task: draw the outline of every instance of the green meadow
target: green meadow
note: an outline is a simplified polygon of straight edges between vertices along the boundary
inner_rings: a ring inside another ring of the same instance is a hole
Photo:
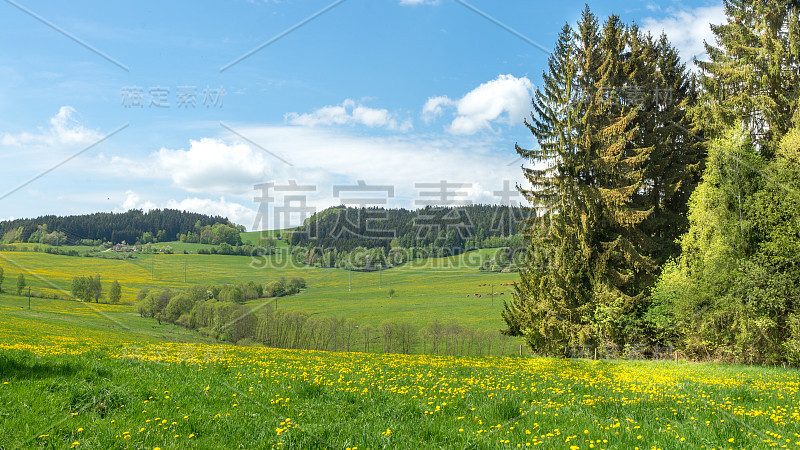
[[[182,448],[333,449],[448,448],[477,449],[542,448],[551,449],[800,448],[800,377],[796,370],[678,362],[603,361],[518,357],[456,357],[363,353],[344,353],[231,346],[205,342],[171,325],[159,325],[125,311],[124,306],[98,305],[92,308],[66,301],[45,300],[28,311],[25,298],[0,294],[0,449],[33,448],[117,448],[162,449]]]
[[[263,283],[282,277],[304,277],[309,286],[298,295],[249,302],[255,308],[274,308],[350,318],[375,326],[386,320],[408,321],[420,329],[435,319],[489,331],[503,327],[500,311],[517,274],[478,272],[479,261],[496,251],[488,249],[449,258],[418,260],[381,272],[354,272],[309,267],[288,261],[286,247],[266,260],[237,256],[182,254],[156,254],[121,260],[16,252],[0,252],[0,263],[5,269],[4,294],[0,294],[0,407],[3,437],[0,448],[228,448],[235,444],[244,448],[544,448],[591,449],[634,448],[800,448],[800,377],[796,370],[669,362],[566,360],[528,357],[455,357],[369,353],[340,353],[220,344],[193,331],[139,316],[130,303],[141,287],[182,289],[193,284],[233,283],[250,280]],[[18,273],[24,273],[32,292],[67,294],[73,276],[100,275],[105,284],[115,279],[123,285],[123,304],[85,303],[72,300],[32,298],[12,294]],[[486,293],[505,292],[493,300]]]
[[[15,290],[17,274],[23,273],[32,291],[67,296],[73,277],[100,275],[106,291],[111,281],[118,280],[122,287],[122,301],[130,303],[142,288],[184,289],[195,284],[219,284],[252,281],[263,284],[280,278],[303,277],[307,282],[307,288],[299,294],[279,299],[261,299],[249,302],[255,307],[267,302],[272,307],[328,316],[342,316],[375,326],[386,320],[410,321],[421,328],[435,319],[444,322],[455,321],[461,325],[480,330],[499,330],[504,324],[500,316],[503,299],[510,295],[513,286],[501,286],[516,281],[517,274],[482,272],[478,270],[481,259],[492,255],[497,249],[476,250],[455,257],[414,260],[401,266],[377,272],[350,272],[345,270],[315,268],[293,262],[285,245],[279,245],[278,252],[263,259],[241,256],[206,255],[175,253],[136,254],[135,258],[118,260],[89,257],[72,257],[33,252],[0,252],[0,263],[5,269],[4,291]]]

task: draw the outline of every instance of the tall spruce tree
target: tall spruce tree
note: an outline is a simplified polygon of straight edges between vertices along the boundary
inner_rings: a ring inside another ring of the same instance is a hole
[[[652,237],[666,227],[660,222],[644,225],[656,209],[655,203],[674,196],[680,189],[680,171],[685,165],[685,158],[677,157],[671,162],[656,162],[673,169],[667,181],[655,180],[661,173],[648,169],[656,156],[666,160],[671,146],[678,146],[688,131],[658,149],[651,131],[671,127],[660,132],[666,137],[674,137],[683,126],[672,123],[683,118],[670,109],[679,108],[683,99],[665,106],[654,99],[655,86],[679,83],[685,91],[685,73],[677,58],[664,38],[661,46],[634,27],[626,27],[616,15],[608,18],[600,31],[596,17],[586,7],[575,33],[568,25],[563,28],[540,89],[535,92],[531,121],[526,123],[538,143],[538,148],[516,150],[534,166],[523,170],[532,188],[522,192],[528,201],[542,211],[525,229],[531,252],[513,300],[506,305],[503,316],[508,326],[504,333],[525,336],[531,348],[544,354],[565,355],[574,345],[624,344],[644,337],[631,335],[645,306],[646,290],[655,279],[657,246]]]
[[[637,145],[644,147],[652,147],[652,151],[645,165],[643,188],[635,194],[635,202],[642,207],[652,207],[653,211],[641,224],[640,228],[650,241],[646,249],[648,254],[659,267],[681,251],[676,241],[688,228],[687,214],[689,197],[700,180],[706,153],[704,140],[686,112],[696,105],[697,97],[694,79],[688,75],[677,51],[671,45],[663,33],[656,41],[649,36],[640,35],[631,41],[631,68],[635,85],[639,86],[642,108],[637,120],[637,126],[640,131],[636,137]],[[640,281],[640,289],[653,284],[653,277],[643,277]],[[633,26],[631,31],[639,33]]]
[[[586,215],[581,210],[578,174],[581,169],[583,157],[574,139],[582,134],[579,112],[590,95],[576,81],[578,77],[576,35],[567,23],[561,30],[555,49],[548,62],[548,71],[543,74],[544,86],[536,91],[532,103],[535,112],[525,124],[538,140],[539,148],[525,149],[517,145],[516,150],[520,155],[534,163],[533,167],[524,167],[523,172],[533,188],[529,190],[521,190],[526,199],[540,210],[527,224],[524,233],[529,248],[527,268],[523,269],[517,294],[502,313],[509,327],[506,334],[524,335],[531,347],[549,354],[563,354],[572,337],[580,333],[580,327],[588,325],[589,313],[580,307],[589,303],[590,284],[587,258],[572,259],[574,255],[586,250],[586,222],[580,219]],[[590,40],[585,45],[596,46],[596,23],[591,15],[581,21]],[[589,52],[587,57],[594,58],[594,52]]]

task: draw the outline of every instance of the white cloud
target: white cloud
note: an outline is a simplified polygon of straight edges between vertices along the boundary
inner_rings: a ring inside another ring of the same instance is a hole
[[[683,60],[691,69],[694,65],[690,63],[694,57],[702,60],[705,55],[704,40],[711,44],[715,44],[715,39],[709,24],[719,24],[727,22],[722,4],[717,6],[708,6],[682,10],[668,9],[663,17],[650,17],[643,20],[643,29],[657,36],[664,32],[671,42],[679,51]]]
[[[418,135],[366,136],[346,130],[303,126],[236,125],[237,133],[290,161],[289,165],[247,143],[241,143],[233,133],[215,138],[192,139],[188,150],[161,149],[140,160],[99,157],[93,169],[133,183],[143,180],[169,180],[177,189],[195,194],[220,195],[251,201],[255,194],[253,185],[270,181],[285,184],[293,178],[300,184],[318,186],[315,196],[326,199],[331,205],[339,201],[332,198],[331,185],[352,183],[363,179],[369,184],[391,184],[411,195],[415,182],[437,182],[441,180],[464,183],[476,183],[496,189],[497,180],[521,178],[518,166],[507,166],[515,154],[510,143],[507,151],[498,152],[499,139],[494,136],[475,137]],[[472,188],[468,197],[483,201],[485,195]],[[139,197],[130,197],[129,204],[142,205]],[[413,206],[406,202],[401,207]]]
[[[499,143],[495,137],[482,138],[453,136],[435,137],[410,134],[390,136],[360,136],[338,130],[289,126],[282,127],[257,125],[238,129],[242,134],[280,154],[291,154],[292,167],[281,167],[264,180],[286,185],[288,179],[296,179],[298,184],[311,184],[317,186],[316,192],[311,195],[314,204],[323,207],[338,204],[340,200],[332,197],[332,184],[355,184],[358,179],[372,185],[393,185],[396,190],[396,198],[390,201],[390,206],[415,207],[414,200],[420,200],[415,183],[427,183],[445,180],[452,183],[473,183],[464,199],[487,202],[486,191],[501,189],[503,179],[514,181],[522,177],[518,166],[507,166],[515,154],[510,144],[507,152],[496,152]]]
[[[166,203],[166,208],[202,213],[210,215],[217,215],[228,218],[232,222],[249,227],[254,222],[256,215],[256,210],[249,208],[238,203],[226,201],[224,197],[220,197],[219,201],[195,197],[190,197],[180,201],[170,200]]]
[[[442,114],[445,107],[453,106],[456,103],[447,96],[430,97],[423,107],[422,114],[423,120],[428,123],[432,121]]]
[[[350,99],[346,99],[342,104],[326,106],[318,109],[313,112],[300,114],[292,112],[285,115],[285,120],[294,125],[310,126],[329,125],[363,125],[374,128],[384,128],[396,131],[408,131],[413,127],[410,120],[401,121],[386,109],[375,109],[359,104]]]
[[[129,190],[125,192],[126,197],[122,204],[122,211],[127,211],[133,209],[140,209],[146,211],[158,208],[155,204],[149,201],[142,202],[140,197],[135,191]]]
[[[238,136],[232,135],[226,140],[206,137],[195,140],[190,140],[188,149],[172,149],[162,148],[141,159],[115,156],[108,158],[103,155],[97,156],[95,164],[88,165],[87,170],[97,171],[99,175],[108,176],[131,183],[143,180],[162,180],[171,182],[172,186],[186,192],[197,194],[226,195],[242,197],[250,196],[253,185],[285,172],[290,166],[260,148],[242,142]],[[137,198],[134,203],[139,204]]]
[[[210,215],[216,215],[228,218],[232,222],[248,226],[253,223],[256,215],[256,210],[249,208],[238,203],[226,201],[225,197],[215,200],[206,198],[190,197],[179,201],[171,199],[160,205],[148,200],[143,202],[140,197],[136,192],[130,190],[126,192],[126,198],[118,211],[127,211],[133,209],[140,209],[146,211],[154,209],[173,209],[200,213]]]
[[[485,129],[492,130],[492,124],[498,122],[510,125],[520,124],[530,110],[530,103],[534,85],[527,77],[517,78],[510,74],[499,76],[495,79],[482,84],[468,93],[458,100],[452,100],[446,96],[430,97],[423,107],[422,116],[428,123],[437,116],[443,113],[444,108],[455,106],[456,110],[456,116],[447,128],[450,133],[460,135],[470,135]]]
[[[191,140],[189,150],[172,150],[163,148],[153,155],[153,163],[158,171],[163,174],[168,174],[176,186],[191,192],[220,193],[240,192],[250,188],[253,183],[261,181],[267,172],[269,155],[242,143],[229,144],[218,139],[204,138],[198,140]]]
[[[140,160],[115,156],[108,158],[99,154],[96,164],[91,165],[92,170],[98,170],[117,179],[131,180],[144,179],[155,179],[170,180],[174,186],[182,190],[194,193],[242,195],[252,189],[252,185],[262,181],[275,171],[275,166],[287,165],[262,150],[241,142],[235,137],[229,141],[213,138],[202,138],[198,140],[190,140],[188,150],[163,148]]]
[[[51,150],[79,146],[85,146],[97,142],[103,135],[97,131],[86,128],[79,122],[76,110],[70,106],[62,106],[56,115],[49,119],[49,128],[38,127],[38,132],[34,133],[25,132],[17,134],[4,133],[0,139],[0,145],[15,147],[45,147]]]

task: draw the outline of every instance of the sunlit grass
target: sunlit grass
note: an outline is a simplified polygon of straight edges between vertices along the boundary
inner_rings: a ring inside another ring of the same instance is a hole
[[[172,448],[225,448],[233,445],[248,448],[418,448],[423,447],[466,448],[739,448],[800,447],[800,379],[797,371],[719,365],[512,358],[466,358],[279,350],[218,345],[166,343],[125,331],[96,329],[45,322],[18,312],[12,320],[0,314],[0,398],[5,446]]]
[[[132,302],[139,290],[146,287],[157,288],[183,289],[194,284],[216,284],[245,282],[251,280],[262,284],[281,278],[303,277],[309,286],[303,293],[279,300],[279,307],[327,316],[343,316],[376,326],[385,320],[410,321],[421,327],[436,319],[445,322],[453,320],[463,326],[484,330],[497,330],[505,326],[500,316],[503,300],[510,296],[511,288],[500,284],[516,282],[517,274],[485,273],[477,270],[482,257],[493,254],[496,250],[486,249],[454,257],[412,261],[401,266],[379,272],[350,272],[339,269],[321,269],[307,266],[291,261],[285,248],[279,254],[269,256],[268,264],[259,264],[250,257],[188,254],[141,254],[134,259],[118,260],[60,256],[29,252],[0,252],[0,264],[5,270],[4,291],[14,292],[17,274],[24,273],[31,291],[68,297],[73,277],[100,275],[106,292],[111,281],[118,280],[122,287],[122,302]],[[393,298],[389,298],[388,289],[394,289]],[[489,294],[499,292],[493,300]]]

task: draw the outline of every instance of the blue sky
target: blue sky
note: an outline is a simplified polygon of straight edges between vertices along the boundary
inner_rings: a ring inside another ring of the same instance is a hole
[[[274,226],[272,205],[285,205],[287,195],[302,195],[308,207],[319,209],[358,198],[380,198],[385,206],[413,208],[432,198],[430,183],[445,181],[459,202],[502,203],[502,185],[523,182],[513,144],[535,145],[521,121],[530,113],[530,97],[546,66],[547,54],[564,22],[575,23],[585,4],[577,1],[399,0],[294,1],[290,0],[120,4],[113,2],[36,2],[12,0],[0,5],[0,219],[168,207],[223,215],[252,229],[260,205],[270,218],[265,227]],[[687,60],[702,53],[702,39],[712,39],[707,24],[723,22],[721,2],[692,1],[651,3],[601,1],[589,5],[601,19],[613,12],[656,33],[665,31]],[[270,206],[255,201],[257,183],[289,187],[291,180],[315,190],[272,190]],[[393,186],[393,193],[373,187],[358,193],[334,195],[334,186],[355,186],[362,179],[367,186]]]

